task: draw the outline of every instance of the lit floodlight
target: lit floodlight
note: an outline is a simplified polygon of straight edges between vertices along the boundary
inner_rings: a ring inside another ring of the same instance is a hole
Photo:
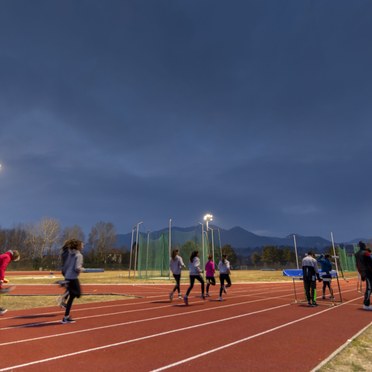
[[[206,214],[204,217],[204,221],[206,221],[206,226],[208,232],[208,223],[211,221],[213,221],[213,215],[211,214]]]
[[[207,221],[208,222],[213,220],[213,215],[209,214],[206,214],[204,217],[204,221]]]

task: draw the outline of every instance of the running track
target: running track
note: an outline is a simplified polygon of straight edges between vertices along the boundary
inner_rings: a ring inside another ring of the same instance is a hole
[[[60,323],[63,313],[59,308],[43,308],[9,312],[0,318],[0,371],[92,371],[155,371],[168,370],[187,371],[191,370],[208,371],[214,369],[244,371],[310,371],[372,321],[372,313],[361,310],[362,295],[356,291],[356,281],[341,282],[344,302],[334,307],[324,300],[318,308],[310,308],[299,303],[293,303],[293,283],[233,284],[223,302],[216,302],[218,287],[211,287],[211,297],[205,301],[197,297],[200,287],[196,284],[190,296],[190,304],[187,308],[178,298],[171,303],[167,297],[172,285],[85,285],[82,290],[87,293],[118,293],[137,296],[116,301],[80,305],[77,299],[71,313],[77,323],[64,325]],[[19,286],[11,294],[58,294],[62,290],[54,285]],[[301,282],[297,282],[298,293],[302,295]],[[2,300],[11,301],[12,297],[8,296]]]

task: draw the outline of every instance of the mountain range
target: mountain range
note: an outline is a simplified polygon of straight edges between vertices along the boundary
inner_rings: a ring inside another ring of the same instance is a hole
[[[248,231],[238,226],[226,230],[216,226],[210,225],[210,226],[214,231],[214,236],[215,246],[219,246],[218,229],[220,235],[221,245],[229,244],[235,249],[241,250],[250,249],[258,249],[268,245],[279,246],[287,246],[294,247],[294,240],[293,236],[295,235],[297,247],[302,250],[307,249],[321,250],[332,245],[331,241],[318,236],[303,236],[298,234],[291,234],[285,237],[273,237],[261,236]],[[131,243],[132,233],[126,234],[117,234],[117,247],[130,247]],[[172,236],[177,236],[176,232],[189,233],[197,231],[201,231],[200,226],[185,227],[187,228],[177,227],[172,227]],[[157,237],[164,233],[168,233],[168,229],[166,228],[151,233],[151,238]],[[351,244],[356,243],[360,240],[367,240],[365,239],[357,239],[347,242],[339,242],[335,244]]]

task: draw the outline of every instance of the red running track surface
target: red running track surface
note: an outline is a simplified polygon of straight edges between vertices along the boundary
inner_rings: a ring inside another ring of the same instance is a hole
[[[299,371],[310,371],[372,321],[372,313],[362,310],[362,295],[356,291],[356,282],[341,282],[344,302],[333,307],[329,301],[319,301],[320,307],[310,308],[301,303],[293,303],[293,283],[233,284],[222,302],[217,301],[218,286],[211,288],[211,297],[204,301],[200,297],[200,287],[196,284],[189,298],[189,307],[176,298],[171,304],[167,296],[173,285],[85,285],[82,290],[88,293],[114,293],[137,296],[136,298],[125,298],[115,301],[79,305],[79,299],[74,304],[70,315],[77,320],[74,324],[60,324],[64,312],[56,307],[18,311],[10,311],[0,318],[0,371],[14,370],[31,371],[118,371],[190,370],[207,371],[216,368],[240,371]],[[59,294],[62,290],[55,285],[19,286],[12,295],[27,293]],[[1,299],[5,302],[13,300],[10,295]],[[184,284],[182,291],[187,290]]]

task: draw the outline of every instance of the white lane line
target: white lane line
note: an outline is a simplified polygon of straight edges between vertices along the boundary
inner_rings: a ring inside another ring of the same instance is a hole
[[[335,309],[348,303],[357,300],[355,299],[348,301],[337,307],[332,307],[310,315],[281,325],[267,330],[238,340],[221,346],[207,351],[193,356],[179,361],[153,370],[150,372],[159,372],[171,368],[175,367],[213,353],[236,345],[247,341],[252,339],[275,331],[280,329],[297,323],[319,315],[324,313]]]
[[[208,322],[180,328],[167,331],[137,338],[133,339],[105,345],[93,348],[82,350],[53,357],[38,360],[22,364],[7,367],[0,369],[0,372],[7,371],[20,368],[43,363],[56,360],[88,353],[91,352],[110,348],[145,340],[171,334],[189,330],[206,326],[231,320],[233,320],[253,315],[274,310],[285,307],[290,306],[290,304],[285,304],[277,306],[235,316],[212,321]]]
[[[0,343],[0,347],[9,345],[35,341],[50,338],[65,336],[74,334],[83,333],[115,327],[123,326],[145,322],[164,319],[181,316],[187,316],[191,314],[199,313],[203,312],[216,310],[229,308],[259,302],[283,298],[289,295],[277,296],[279,297],[268,298],[264,300],[261,299],[257,300],[252,300],[234,304],[223,305],[218,307],[189,311],[183,313],[179,313],[159,316],[157,317],[148,318],[119,323],[91,328],[81,330],[62,333],[26,339],[24,339]],[[140,310],[132,310],[116,314],[122,314],[130,312],[136,312]],[[151,308],[143,309],[143,311],[158,309],[161,307]],[[86,319],[89,317],[85,317],[82,319]],[[49,322],[54,324],[57,322]],[[9,327],[8,330],[13,328]],[[168,305],[163,307],[169,307]]]
[[[147,296],[146,299],[152,299],[154,300],[148,301],[144,301],[138,300],[134,302],[126,302],[131,300],[127,300],[118,304],[113,304],[107,305],[97,306],[83,307],[88,304],[76,304],[80,307],[74,308],[74,313],[77,312],[96,310],[107,309],[105,308],[123,307],[139,305],[148,304],[152,304],[156,298],[160,298],[169,299],[169,293],[160,295],[152,296]],[[265,294],[275,292],[275,293],[280,292],[287,292],[287,289],[282,289],[280,290],[276,290],[264,292],[258,291],[257,293],[254,291],[250,291],[245,297],[249,296],[253,296],[259,294]],[[38,316],[56,314],[54,315],[59,315],[63,314],[64,310],[58,312],[54,311],[35,314],[33,312],[32,316]],[[22,319],[22,316],[6,316],[4,317],[0,317],[0,322],[11,319],[11,320]],[[230,299],[240,297],[235,295],[241,293],[246,293],[246,290],[240,290],[238,291],[234,291],[232,296],[229,296]]]
[[[142,308],[130,310],[125,310],[111,313],[97,314],[88,316],[80,317],[76,317],[75,320],[82,319],[86,319],[103,317],[124,314],[128,313],[146,311],[159,309],[166,308],[170,308],[170,304],[168,301],[168,304],[163,306],[158,306],[147,308]],[[57,321],[51,321],[49,322],[37,322],[20,325],[16,326],[6,327],[0,328],[0,331],[23,328],[27,328],[34,327],[40,325],[55,324]],[[281,296],[273,297],[267,297],[263,299],[253,300],[256,301],[265,301],[271,298],[278,298],[287,297],[291,295],[289,294]],[[232,296],[228,297],[231,299],[235,298],[250,297],[254,297],[250,294],[246,294],[248,295]],[[151,304],[155,303],[152,301],[148,301],[150,302],[133,303],[133,305]],[[36,314],[38,315],[53,314],[58,315],[58,313],[52,313]],[[11,318],[7,318],[8,319],[22,319],[22,317],[15,317]],[[288,292],[284,290],[280,290],[275,293],[282,292]],[[104,306],[95,308],[96,309],[101,309],[106,307]],[[120,306],[125,306],[126,304],[121,305],[115,305],[111,307]],[[179,302],[180,306],[184,302]],[[85,309],[79,309],[82,310],[87,310]],[[77,309],[73,312],[78,311]]]

